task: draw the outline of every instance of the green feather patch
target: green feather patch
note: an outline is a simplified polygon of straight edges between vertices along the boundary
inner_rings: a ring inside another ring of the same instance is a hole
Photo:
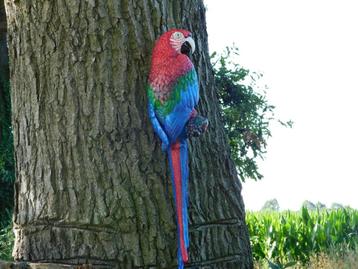
[[[171,113],[175,106],[179,103],[182,91],[186,91],[189,87],[192,84],[197,80],[197,76],[195,70],[193,69],[187,73],[179,78],[174,86],[168,99],[164,102],[163,103],[159,100],[155,98],[154,90],[153,89],[149,84],[147,87],[147,93],[149,101],[150,102],[154,105],[154,108],[156,112],[162,116],[165,116]]]

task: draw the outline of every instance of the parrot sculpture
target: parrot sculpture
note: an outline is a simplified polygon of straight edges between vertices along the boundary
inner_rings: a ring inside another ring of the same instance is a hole
[[[197,114],[195,107],[198,103],[199,99],[199,88],[197,75],[194,66],[189,57],[195,50],[195,44],[190,32],[186,30],[178,29],[172,29],[160,36],[153,49],[152,54],[151,68],[149,73],[147,93],[148,97],[148,114],[154,130],[161,141],[161,147],[163,151],[167,153],[171,172],[171,177],[175,202],[177,225],[178,257],[178,268],[182,269],[188,261],[189,233],[188,232],[188,177],[189,173],[188,160],[188,145],[187,138],[194,136],[198,136],[205,132],[208,126],[208,120]]]

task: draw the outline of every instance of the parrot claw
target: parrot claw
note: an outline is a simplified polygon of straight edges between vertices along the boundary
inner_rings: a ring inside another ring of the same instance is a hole
[[[188,120],[185,129],[186,137],[190,138],[191,137],[198,137],[207,131],[209,123],[207,118],[203,117],[199,115],[197,115]]]

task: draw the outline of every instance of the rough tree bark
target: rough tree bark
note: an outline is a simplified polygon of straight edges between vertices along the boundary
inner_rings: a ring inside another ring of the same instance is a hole
[[[13,253],[15,260],[72,264],[90,263],[99,268],[176,268],[176,224],[167,161],[153,132],[146,113],[146,95],[145,88],[151,52],[155,39],[163,32],[173,26],[191,29],[198,47],[194,59],[200,80],[201,101],[199,111],[210,119],[210,128],[207,134],[191,143],[190,152],[190,263],[188,268],[252,268],[252,261],[248,234],[244,220],[244,207],[241,195],[241,185],[236,175],[222,128],[209,60],[204,6],[202,1],[188,0],[137,1],[119,0],[65,0],[51,1],[29,0],[5,0],[7,13],[9,50],[11,62],[12,102],[16,169],[14,226],[16,237]]]

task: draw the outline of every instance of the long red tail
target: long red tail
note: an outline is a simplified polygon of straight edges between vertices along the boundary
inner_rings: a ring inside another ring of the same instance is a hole
[[[181,142],[178,142],[172,145],[168,153],[172,171],[172,180],[175,198],[177,220],[178,230],[178,250],[179,268],[181,268],[180,264],[183,262],[186,263],[188,260],[188,253],[187,249],[189,244],[188,233],[187,198],[188,200],[188,169],[187,144],[186,140]]]

